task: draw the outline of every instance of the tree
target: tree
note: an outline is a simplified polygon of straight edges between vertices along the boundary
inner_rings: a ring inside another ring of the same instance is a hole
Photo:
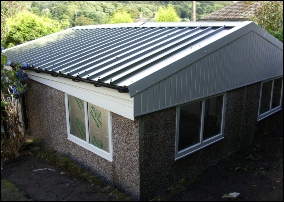
[[[94,25],[94,21],[93,20],[82,15],[83,16],[78,17],[75,21],[75,25],[77,26],[88,25]]]
[[[23,9],[23,5],[18,1],[1,1],[1,46],[4,46],[4,40],[5,42],[6,36],[8,32],[7,20],[11,17],[17,13],[22,11]]]
[[[279,39],[282,43],[283,41],[283,1],[264,1],[257,10],[250,20],[254,21],[257,24],[261,27],[266,30],[272,35]]]
[[[56,4],[56,6],[52,7],[50,10],[51,16],[52,14],[52,19],[60,20],[64,19],[64,16],[68,16],[68,8],[65,4],[61,3],[62,4]]]
[[[22,11],[24,12],[19,13],[12,18],[9,18],[7,22],[9,29],[4,45],[7,47],[11,47],[32,40],[45,36],[49,34],[57,32],[61,30],[62,29],[62,25],[57,21],[48,18],[42,17],[37,16],[27,11]]]
[[[180,22],[181,20],[178,16],[175,10],[171,4],[168,4],[166,8],[160,6],[158,10],[157,15],[155,19],[155,22]]]
[[[121,23],[130,23],[134,21],[129,14],[125,11],[119,11],[115,13],[114,14],[110,20],[109,24],[110,22],[110,24]]]

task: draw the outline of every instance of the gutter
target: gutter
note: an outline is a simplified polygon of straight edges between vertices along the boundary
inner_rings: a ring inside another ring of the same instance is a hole
[[[84,82],[92,84],[96,87],[105,87],[117,90],[121,93],[128,93],[129,91],[128,86],[119,86],[112,84],[105,83],[98,81],[94,81],[89,79],[85,79],[78,76],[75,77],[70,75],[71,74],[65,74],[59,71],[59,73],[54,71],[47,71],[47,70],[28,65],[25,69],[24,67],[23,70],[32,70],[36,72],[37,73],[45,73],[55,77],[62,77],[70,79],[75,82]],[[15,64],[13,62],[10,66],[13,68],[15,68]]]

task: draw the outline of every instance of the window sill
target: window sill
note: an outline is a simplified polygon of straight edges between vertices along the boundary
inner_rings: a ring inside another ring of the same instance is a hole
[[[105,159],[112,162],[112,155],[109,153],[94,146],[70,134],[69,134],[67,139],[76,144],[88,150]]]
[[[260,115],[259,116],[257,121],[259,121],[266,118],[267,117],[283,109],[282,108],[282,107],[279,106],[271,110]]]
[[[224,139],[224,136],[220,134],[219,135],[207,140],[206,140],[201,144],[197,144],[180,151],[176,154],[175,160],[178,160],[193,153],[198,151],[208,146],[217,142],[219,142],[219,141]]]

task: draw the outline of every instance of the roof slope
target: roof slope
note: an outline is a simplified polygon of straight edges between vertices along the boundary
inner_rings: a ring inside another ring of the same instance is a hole
[[[206,20],[225,21],[232,21],[249,20],[251,15],[254,14],[254,13],[261,3],[261,1],[238,1],[234,3],[221,9],[202,17],[200,20]]]
[[[116,89],[120,92],[130,92],[130,96],[132,97],[184,68],[217,50],[240,37],[252,31],[264,36],[271,43],[279,47],[283,50],[283,44],[252,22],[248,21],[244,22],[192,22],[170,23],[153,23],[152,22],[86,26],[76,27],[65,30],[4,50],[2,53],[7,56],[11,62],[21,64],[25,61],[28,65],[28,69],[61,77],[72,79],[74,81],[81,81],[93,84],[96,86],[102,86]]]
[[[5,50],[3,52],[11,62],[21,64],[26,61],[29,68],[39,72],[49,73],[54,76],[59,76],[70,78],[75,81],[83,81],[94,84],[97,86],[103,86],[117,89],[122,92],[128,92],[128,86],[161,69],[165,66],[192,52],[225,35],[230,30],[240,24],[238,23],[206,23],[202,22],[166,23],[147,23],[136,23],[108,25],[100,25],[75,27],[34,40]],[[184,50],[188,50],[185,54]]]

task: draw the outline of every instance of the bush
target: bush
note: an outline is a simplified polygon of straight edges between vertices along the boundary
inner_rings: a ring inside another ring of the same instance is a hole
[[[7,47],[11,47],[32,40],[60,31],[62,28],[61,24],[57,21],[47,18],[43,17],[39,17],[27,11],[22,11],[24,12],[19,13],[13,17],[8,19],[7,23],[9,30],[5,42],[5,46]],[[66,23],[65,20],[64,23]]]

